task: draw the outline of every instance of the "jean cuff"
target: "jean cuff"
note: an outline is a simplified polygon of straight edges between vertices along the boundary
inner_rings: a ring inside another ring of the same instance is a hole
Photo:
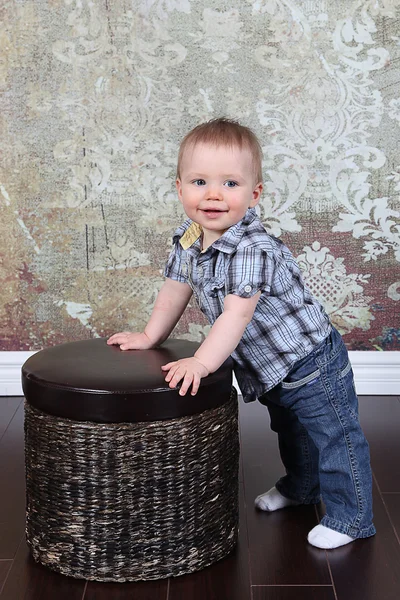
[[[321,520],[320,524],[324,526],[340,533],[348,535],[354,539],[361,538],[367,538],[376,534],[376,530],[373,524],[366,528],[360,529],[335,520],[325,516]]]

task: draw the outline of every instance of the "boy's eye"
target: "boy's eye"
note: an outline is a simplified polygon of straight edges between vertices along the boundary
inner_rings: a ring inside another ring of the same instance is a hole
[[[193,181],[194,184],[198,186],[202,186],[206,183],[204,179],[197,179]]]
[[[225,182],[225,185],[228,187],[232,188],[237,186],[238,185],[237,182],[236,182],[232,180],[229,180]]]

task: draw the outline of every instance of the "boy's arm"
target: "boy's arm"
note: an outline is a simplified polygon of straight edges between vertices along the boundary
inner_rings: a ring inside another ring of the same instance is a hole
[[[166,279],[158,294],[150,319],[145,328],[143,333],[138,333],[124,332],[115,334],[110,337],[107,342],[110,345],[115,344],[120,345],[120,350],[137,349],[146,349],[154,347],[160,344],[167,339],[182,315],[192,295],[192,290],[188,284],[166,278]]]
[[[251,320],[261,293],[259,292],[250,298],[244,298],[231,294],[226,296],[224,302],[224,310],[212,327],[209,334],[192,358],[184,359],[163,365],[162,369],[168,372],[166,379],[170,387],[175,387],[183,379],[179,395],[185,395],[188,389],[192,385],[191,395],[196,394],[200,384],[200,379],[217,370],[236,348],[248,324]]]

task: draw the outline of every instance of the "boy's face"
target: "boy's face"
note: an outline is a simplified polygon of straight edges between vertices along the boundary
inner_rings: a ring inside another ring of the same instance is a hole
[[[249,207],[254,207],[259,201],[262,190],[262,183],[255,180],[252,155],[247,148],[240,149],[236,147],[216,146],[200,143],[192,147],[188,147],[183,156],[180,172],[180,178],[176,182],[178,196],[188,217],[203,227],[203,246],[207,247],[222,235],[227,229],[241,220]]]

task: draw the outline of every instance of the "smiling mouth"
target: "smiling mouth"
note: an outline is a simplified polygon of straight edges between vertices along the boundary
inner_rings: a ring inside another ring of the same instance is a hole
[[[220,215],[226,214],[228,212],[227,210],[213,209],[206,209],[202,210],[204,216],[208,221],[212,220],[216,220],[218,219]]]

